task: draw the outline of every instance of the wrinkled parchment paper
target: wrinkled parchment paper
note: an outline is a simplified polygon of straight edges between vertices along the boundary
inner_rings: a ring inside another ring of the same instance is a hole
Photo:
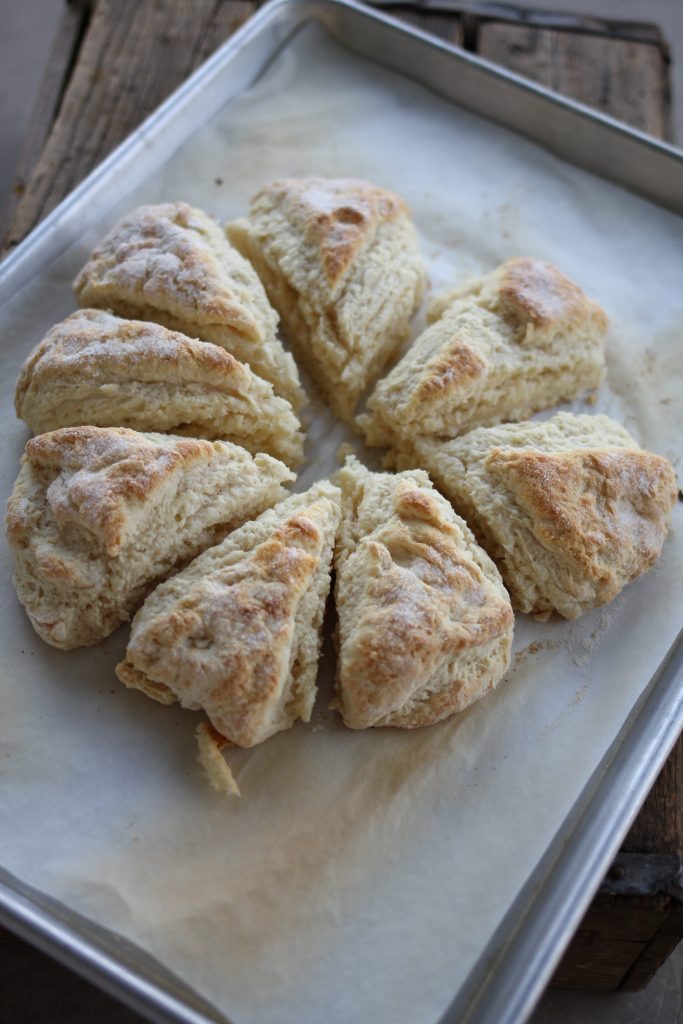
[[[326,649],[321,676],[323,692],[311,727],[300,726],[251,751],[229,754],[244,798],[231,801],[210,791],[195,760],[195,715],[157,704],[118,685],[112,669],[126,645],[127,627],[99,647],[61,654],[35,637],[9,583],[10,557],[2,552],[1,862],[23,880],[143,946],[239,1024],[353,1024],[371,1020],[431,1024],[445,1008],[548,844],[672,641],[679,625],[683,561],[680,509],[662,561],[611,605],[574,623],[517,620],[514,665],[497,692],[452,721],[417,732],[344,730],[328,707],[333,659]],[[679,453],[683,348],[683,237],[681,219],[559,161],[534,145],[444,102],[411,82],[351,56],[311,26],[289,44],[255,86],[193,135],[163,169],[97,222],[85,225],[83,238],[2,311],[2,499],[11,489],[27,433],[12,415],[13,386],[21,361],[50,325],[73,309],[69,284],[93,244],[121,213],[140,202],[183,198],[224,219],[243,214],[254,188],[277,175],[362,176],[400,191],[412,207],[435,288],[520,253],[551,260],[582,285],[610,312],[609,379],[595,407],[572,407],[615,415],[646,445],[676,460]],[[335,451],[346,432],[320,410],[315,415],[301,487],[336,468]]]

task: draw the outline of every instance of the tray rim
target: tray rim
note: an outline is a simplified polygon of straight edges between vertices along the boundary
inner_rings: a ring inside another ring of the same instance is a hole
[[[682,629],[554,839],[441,1019],[442,1024],[513,1024],[524,1020],[534,1005],[594,893],[608,865],[683,726],[683,633]],[[375,8],[364,7],[352,0],[273,0],[258,11],[151,114],[0,262],[0,307],[31,278],[30,261],[46,248],[54,257],[72,242],[57,239],[58,229],[123,164],[134,160],[150,138],[172,123],[179,110],[253,41],[269,29],[286,28],[286,37],[273,40],[270,61],[301,27],[315,20],[347,48],[396,71],[391,62],[369,55],[343,38],[344,17],[391,34],[405,44],[425,47],[461,68],[469,68],[573,116],[672,165],[683,186],[683,150],[652,137],[476,55],[463,51]],[[8,928],[147,1017],[162,1024],[226,1024],[227,1018],[218,1011],[208,1014],[126,966],[100,944],[82,936],[0,876],[0,920]],[[548,920],[552,900],[541,901],[558,874],[573,884],[574,902],[564,901],[564,911],[556,921]],[[492,977],[494,965],[498,973],[505,969],[516,978],[515,998],[501,1006],[499,977]],[[683,213],[683,191],[674,206],[630,185],[624,186],[675,212]],[[633,725],[649,711],[648,730],[633,747]],[[524,900],[529,903],[518,924],[510,917]],[[621,798],[605,817],[606,799],[620,794]],[[397,69],[405,76],[429,86],[422,76]],[[490,119],[511,127],[503,118],[484,113]],[[562,158],[583,167],[582,163],[562,154]],[[445,94],[450,102],[468,105]]]

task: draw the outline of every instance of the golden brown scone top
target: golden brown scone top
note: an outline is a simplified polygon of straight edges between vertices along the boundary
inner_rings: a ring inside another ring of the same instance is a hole
[[[515,327],[517,344],[530,343],[542,349],[545,337],[550,341],[558,329],[565,333],[586,325],[602,335],[607,330],[608,322],[605,312],[561,271],[544,261],[521,257],[508,260],[495,271],[438,299],[431,304],[429,318],[434,322],[447,315],[454,302],[461,315],[460,332],[449,342],[421,380],[415,398],[415,403],[428,402],[448,392],[459,392],[469,382],[486,376],[489,368],[487,361],[468,339],[467,311],[461,304],[469,298],[475,299],[483,306]]]
[[[609,601],[629,582],[648,569],[658,558],[667,533],[671,512],[676,499],[677,487],[674,471],[666,459],[650,452],[634,449],[578,450],[550,453],[527,449],[494,448],[484,462],[485,469],[508,488],[522,512],[528,515],[530,530],[540,543],[579,578],[594,581],[599,587],[601,603]]]
[[[297,718],[309,719],[315,693],[320,628],[329,582],[331,554],[340,513],[338,490],[323,480],[303,494],[294,495],[229,535],[222,543],[208,549],[185,569],[153,591],[135,618],[125,660],[116,668],[120,679],[127,684],[166,704],[178,699],[185,707],[204,710],[217,732],[239,746],[253,746],[281,729],[289,728]]]
[[[429,478],[419,470],[399,475],[371,474],[352,458],[340,473],[345,507],[337,558],[337,605],[339,616],[338,703],[346,724],[352,728],[391,725],[412,728],[435,722],[470,705],[496,684],[507,668],[513,623],[512,609],[498,572],[464,523],[438,493],[432,490]]]
[[[489,367],[487,360],[469,344],[467,340],[455,337],[432,362],[419,380],[410,404],[410,409],[419,409],[426,404],[431,404],[442,399],[449,393],[459,393],[469,384],[487,376]]]
[[[387,376],[380,380],[367,403],[367,412],[356,419],[370,444],[406,449],[417,435],[450,438],[476,427],[523,419],[537,411],[576,397],[585,388],[598,386],[604,371],[603,337],[607,328],[606,314],[560,271],[545,262],[528,258],[511,259],[487,275],[468,282],[432,303],[430,314],[431,323]]]
[[[336,285],[343,280],[360,251],[370,244],[381,224],[408,213],[405,203],[394,193],[364,181],[352,178],[334,179],[312,177],[299,179],[284,179],[272,182],[255,194],[252,201],[252,215],[271,207],[278,207],[301,236],[317,253],[324,276],[330,285]]]
[[[557,268],[544,261],[528,258],[513,258],[499,268],[497,285],[498,299],[502,313],[536,327],[546,327],[554,323],[561,323],[568,327],[585,320],[596,319],[598,326],[607,327],[607,317],[603,310],[585,294],[582,290]]]
[[[233,379],[236,386],[244,385],[250,376],[247,368],[221,347],[193,339],[154,323],[124,319],[99,309],[81,309],[54,326],[23,363],[17,385],[14,405],[19,417],[27,390],[41,378],[68,382],[75,370],[92,373],[93,377],[105,372],[107,380],[130,380],[132,374],[139,380],[203,383],[214,386],[217,379]]]
[[[139,507],[173,475],[189,463],[210,459],[214,443],[196,439],[184,439],[146,435],[124,428],[102,428],[83,426],[56,430],[28,440],[24,457],[38,474],[44,475],[47,486],[47,497],[55,519],[61,530],[71,523],[87,531],[102,544],[108,555],[114,556],[135,530],[135,509]],[[7,529],[11,540],[18,545],[25,530],[31,528],[32,520],[29,508],[23,515],[23,505],[14,503],[8,512]]]
[[[346,645],[343,669],[346,714],[356,723],[372,724],[384,712],[396,710],[415,687],[415,679],[429,679],[444,658],[461,653],[465,648],[483,645],[509,628],[513,618],[510,604],[497,592],[459,542],[453,525],[444,521],[433,495],[402,482],[396,490],[394,519],[368,539],[365,548],[371,579],[355,630]]]
[[[265,323],[274,331],[277,320],[251,267],[230,245],[220,227],[202,211],[182,202],[139,207],[119,221],[98,246],[74,282],[74,291],[81,305],[108,308],[127,314],[133,309],[150,307],[197,325],[223,325],[252,340],[262,340]]]
[[[569,329],[583,322],[592,322],[597,329],[606,330],[608,322],[605,312],[559,269],[545,261],[528,257],[515,257],[502,264],[491,273],[467,283],[434,299],[430,305],[429,318],[432,322],[440,318],[455,301],[470,298],[477,299],[494,312],[517,324],[519,331],[518,341],[523,343],[526,332],[541,328],[549,329],[558,324]]]
[[[189,583],[186,596],[176,601],[169,614],[161,613],[147,625],[138,649],[132,640],[128,658],[148,674],[142,683],[138,677],[132,683],[158,700],[157,684],[148,673],[161,672],[174,683],[175,696],[186,702],[190,692],[207,713],[213,726],[233,743],[248,747],[261,741],[274,705],[282,690],[288,672],[294,614],[302,596],[315,576],[324,535],[313,519],[302,512],[292,518],[248,557],[233,567],[227,566],[214,578]],[[130,685],[128,662],[117,667],[119,677]],[[212,639],[202,651],[202,636]],[[194,683],[187,668],[192,667]]]

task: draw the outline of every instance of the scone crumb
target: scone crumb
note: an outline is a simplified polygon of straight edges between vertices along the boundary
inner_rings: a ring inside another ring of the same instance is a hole
[[[336,457],[340,464],[344,464],[348,456],[356,455],[357,453],[353,446],[348,442],[344,442],[337,448]]]
[[[216,790],[237,797],[241,796],[240,790],[229,766],[221,752],[221,748],[230,744],[227,740],[214,730],[210,723],[204,721],[199,724],[196,730],[196,734],[198,745],[198,761],[205,771],[211,786]]]

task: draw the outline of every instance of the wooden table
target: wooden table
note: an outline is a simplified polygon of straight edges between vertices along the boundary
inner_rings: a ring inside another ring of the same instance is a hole
[[[11,200],[0,223],[4,249],[13,247],[151,111],[255,11],[258,4],[252,0],[83,0],[68,3],[42,88]],[[456,4],[434,0],[428,4],[382,4],[390,13],[657,136],[669,137],[669,53],[656,27],[645,24],[537,15],[496,5],[468,4],[464,15]],[[683,936],[683,903],[663,891],[628,897],[600,891],[557,972],[554,983],[569,987],[634,990],[645,984]],[[130,1024],[140,1019],[7,933],[0,931],[0,1021],[69,1024],[79,1021]],[[643,854],[683,855],[683,738],[672,753],[624,843],[623,850]]]

